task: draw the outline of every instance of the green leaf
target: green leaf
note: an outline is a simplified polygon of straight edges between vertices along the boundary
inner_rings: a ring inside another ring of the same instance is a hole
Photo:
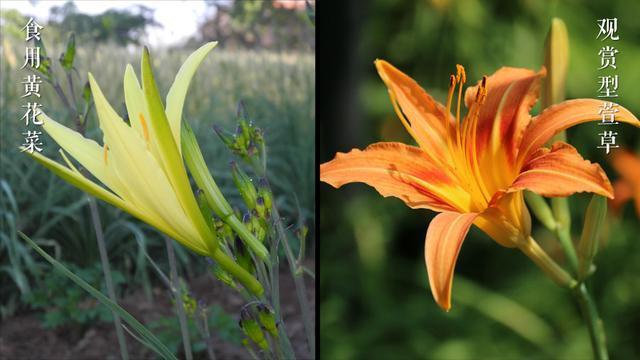
[[[112,301],[106,296],[69,270],[64,266],[49,255],[32,240],[22,232],[18,232],[19,236],[24,240],[57,270],[66,276],[76,284],[88,292],[98,300],[120,316],[124,322],[131,326],[136,333],[145,341],[147,346],[165,359],[177,359],[161,341],[156,337],[143,325],[129,313],[117,304]]]

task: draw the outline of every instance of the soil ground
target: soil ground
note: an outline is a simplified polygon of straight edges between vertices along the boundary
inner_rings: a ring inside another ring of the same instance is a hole
[[[90,327],[86,332],[76,334],[60,329],[56,330],[43,328],[36,312],[18,314],[4,320],[0,325],[0,359],[112,359],[119,359],[119,348],[114,328],[111,322]],[[287,331],[290,337],[298,359],[311,359],[306,340],[303,324],[292,278],[288,271],[281,270],[280,282],[282,310]],[[209,276],[203,275],[190,281],[190,288],[194,296],[209,305],[218,304],[230,315],[238,318],[239,310],[244,304],[243,299],[235,292]],[[143,324],[174,313],[174,308],[167,298],[165,288],[156,287],[154,291],[154,304],[149,303],[141,290],[121,299],[120,304]],[[213,333],[212,337],[216,359],[251,359],[250,355],[243,347],[220,339]],[[127,341],[130,359],[151,359],[156,358],[153,353],[127,334]],[[310,278],[306,277],[307,296],[311,303],[311,313],[315,315],[315,284]]]

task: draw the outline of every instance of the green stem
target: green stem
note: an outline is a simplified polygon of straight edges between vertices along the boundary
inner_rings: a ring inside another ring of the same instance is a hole
[[[209,256],[214,260],[226,271],[232,275],[249,291],[259,297],[263,295],[264,290],[261,284],[248,272],[239,265],[231,258],[218,248]]]
[[[555,233],[562,247],[569,264],[574,274],[578,272],[578,259],[575,247],[573,244],[571,237],[571,221],[569,205],[567,198],[552,198],[551,201],[553,211],[556,223]]]
[[[183,345],[185,353],[185,358],[188,360],[192,360],[193,356],[191,348],[190,337],[182,296],[182,292],[180,288],[179,280],[177,272],[177,266],[172,241],[169,237],[164,236],[170,268],[170,273],[172,294],[176,302],[176,307],[182,338]]]
[[[572,287],[577,284],[576,280],[554,261],[538,244],[530,235],[527,239],[521,239],[515,245],[526,255],[544,272],[559,285],[565,287]]]
[[[276,220],[276,228],[284,248],[290,271],[294,281],[298,301],[301,309],[304,327],[309,347],[311,354],[315,354],[315,334],[311,323],[310,306],[307,298],[303,275],[296,274],[297,263],[295,257],[291,248],[280,217],[278,212],[277,207],[273,206],[272,213]]]
[[[208,319],[205,312],[202,312],[203,327],[204,339],[203,339],[207,347],[207,352],[209,360],[216,360],[216,358],[210,332],[208,323]]]
[[[107,290],[110,300],[117,304],[117,300],[113,284],[105,241],[99,214],[95,199],[89,196],[88,200],[93,224],[96,235],[101,263],[104,275]],[[114,319],[114,324],[119,345],[120,352],[122,360],[128,360],[128,353],[126,339],[122,327],[121,320],[115,310],[112,310],[112,315]]]
[[[589,332],[595,359],[598,360],[608,360],[609,358],[606,343],[606,336],[603,322],[599,315],[595,304],[584,283],[581,284],[573,288],[572,292],[578,303]]]

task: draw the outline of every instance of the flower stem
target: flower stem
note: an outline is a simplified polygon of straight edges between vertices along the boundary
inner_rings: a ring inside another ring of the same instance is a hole
[[[297,263],[291,248],[281,220],[278,212],[277,207],[273,206],[273,215],[276,219],[276,228],[284,248],[286,257],[289,264],[289,268],[294,281],[298,301],[301,308],[304,327],[307,339],[311,355],[315,353],[315,337],[314,330],[311,323],[310,306],[307,298],[305,285],[303,275],[296,274]]]
[[[529,237],[520,241],[516,244],[521,251],[526,255],[544,272],[555,282],[561,286],[571,288],[576,286],[577,282],[574,278],[555,262],[539,245],[530,235]]]
[[[248,272],[235,262],[232,258],[227,255],[219,248],[209,255],[214,260],[226,271],[233,276],[250,292],[258,297],[263,295],[264,290],[261,284]]]
[[[104,273],[107,291],[110,300],[117,304],[117,300],[113,284],[106,246],[99,213],[95,199],[92,197],[88,197],[92,221],[96,235],[102,268]],[[124,360],[128,360],[128,354],[126,338],[125,338],[120,318],[116,312],[112,311],[113,319],[120,350],[121,358]]]
[[[591,341],[595,359],[600,360],[608,360],[609,358],[606,343],[606,337],[603,322],[599,315],[594,302],[584,283],[581,283],[572,289],[572,293],[578,302],[581,312],[588,329]]]
[[[164,236],[170,268],[170,273],[172,293],[176,302],[176,307],[182,338],[183,345],[185,353],[185,358],[189,360],[193,359],[191,348],[190,337],[184,305],[182,297],[182,293],[177,272],[177,266],[172,241],[168,236]]]
[[[555,232],[557,237],[562,247],[566,257],[573,272],[577,274],[578,268],[578,260],[575,248],[571,238],[571,218],[569,206],[567,198],[553,198],[551,201],[553,211],[556,221],[557,227],[556,225]]]

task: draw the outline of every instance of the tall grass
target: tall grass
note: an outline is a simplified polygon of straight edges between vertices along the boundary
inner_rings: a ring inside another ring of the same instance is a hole
[[[229,172],[229,155],[211,128],[215,123],[228,129],[234,127],[236,106],[239,100],[243,100],[250,115],[264,131],[268,149],[272,182],[284,216],[291,219],[300,215],[313,222],[314,196],[314,61],[311,55],[265,53],[261,52],[227,52],[216,49],[203,63],[192,83],[184,110],[184,117],[194,128],[208,164],[223,191],[232,203],[241,199],[235,192]],[[0,188],[2,195],[0,202],[0,308],[3,318],[18,306],[18,294],[27,294],[33,282],[37,280],[42,261],[16,235],[17,231],[23,231],[61,260],[82,265],[98,262],[98,252],[85,195],[41,167],[16,149],[23,141],[24,122],[20,120],[27,100],[19,98],[22,94],[21,81],[29,72],[17,70],[21,64],[13,64],[8,61],[7,52],[19,53],[24,43],[7,41],[0,55],[2,77],[0,87]],[[100,204],[108,251],[115,268],[131,276],[134,284],[140,284],[150,295],[150,277],[144,252],[163,258],[163,242],[161,237],[147,226],[116,209]],[[131,63],[138,72],[140,49],[106,45],[88,48],[78,43],[75,80],[79,92],[88,72],[92,72],[107,97],[121,115],[126,115],[121,81],[126,64]],[[175,50],[152,50],[157,79],[162,95],[166,93],[180,65],[193,49]],[[73,126],[51,87],[43,83],[40,101],[48,115],[64,124]],[[187,274],[196,271],[186,250],[179,248],[176,254],[179,264]],[[101,137],[94,110],[87,119],[87,134],[101,143]],[[58,145],[44,135],[45,154],[57,159]],[[55,64],[62,49],[47,43],[47,51]]]

